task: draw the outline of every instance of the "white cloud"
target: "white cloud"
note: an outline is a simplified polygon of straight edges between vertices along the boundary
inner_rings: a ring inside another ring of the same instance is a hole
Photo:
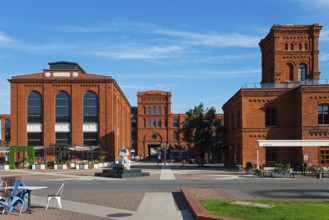
[[[321,55],[319,58],[319,61],[326,62],[324,61],[329,61],[329,54],[323,54],[325,55]]]
[[[90,52],[91,54],[96,55],[103,57],[115,59],[151,59],[166,58],[175,56],[179,51],[183,50],[183,47],[178,46],[176,45],[166,46],[160,47],[162,46],[157,46],[147,47],[149,46],[142,47],[142,45],[138,45],[140,46],[136,46],[121,48],[108,48],[104,51],[98,51]]]
[[[215,46],[216,47],[229,47],[233,46],[238,47],[258,47],[259,37],[257,37],[249,36],[237,33],[225,34],[204,34],[182,31],[169,30],[164,29],[160,29],[155,32],[160,33],[162,33],[160,34],[182,37],[183,42],[193,45]]]
[[[0,33],[0,46],[2,45],[6,45],[10,44],[14,42],[14,40],[9,37],[5,34],[1,32]]]
[[[194,79],[210,79],[235,78],[239,77],[240,78],[245,77],[247,78],[251,76],[259,76],[262,70],[258,69],[244,69],[244,70],[212,71],[202,70],[196,71],[198,70],[186,72],[182,71],[183,72],[176,72],[164,73],[158,72],[157,74],[151,73],[138,73],[122,74],[121,73],[120,78],[132,78],[161,79],[187,79],[185,78]]]

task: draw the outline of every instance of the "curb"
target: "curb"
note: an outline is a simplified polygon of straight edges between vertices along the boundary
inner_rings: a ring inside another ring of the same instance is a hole
[[[208,212],[201,204],[198,199],[195,195],[190,188],[181,188],[181,191],[184,197],[196,220],[241,220],[239,219],[230,217],[220,216],[213,215],[208,213]]]

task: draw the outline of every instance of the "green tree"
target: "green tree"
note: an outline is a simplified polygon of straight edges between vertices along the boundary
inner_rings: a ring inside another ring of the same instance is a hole
[[[201,166],[205,165],[204,164],[205,154],[214,146],[218,129],[216,125],[216,111],[214,107],[204,110],[204,106],[201,102],[200,105],[193,108],[195,109],[191,109],[186,112],[187,117],[183,123],[182,129],[180,131],[183,135],[183,140],[187,142],[189,146],[193,146],[197,148],[200,152]]]

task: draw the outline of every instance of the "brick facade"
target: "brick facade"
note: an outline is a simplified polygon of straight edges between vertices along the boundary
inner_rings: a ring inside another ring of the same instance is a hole
[[[92,131],[97,133],[97,143],[106,154],[111,161],[117,158],[119,147],[130,147],[130,110],[131,106],[115,80],[111,77],[85,73],[83,69],[76,63],[62,62],[50,63],[50,69],[43,70],[43,72],[39,73],[13,77],[9,80],[11,84],[11,146],[28,146],[28,132],[33,132],[37,131],[42,133],[42,145],[47,146],[52,145],[56,145],[56,132],[61,131],[61,126],[70,132],[70,141],[69,145],[78,146],[84,145],[84,132],[92,127]],[[28,97],[32,92],[36,92],[42,96],[42,119],[41,123],[28,123],[28,117],[27,113]],[[56,114],[56,97],[59,92],[65,92],[69,97],[70,120],[68,124],[55,122]],[[97,122],[93,123],[87,123],[83,121],[84,107],[83,102],[84,96],[87,92],[91,92],[97,96]]]
[[[260,45],[262,53],[262,81],[259,88],[247,88],[241,89],[223,105],[226,132],[223,139],[228,147],[226,154],[226,165],[233,166],[241,163],[244,167],[248,161],[257,164],[257,148],[259,152],[258,159],[259,165],[272,164],[278,162],[302,166],[303,162],[303,155],[309,155],[309,163],[328,166],[329,161],[319,157],[321,151],[327,150],[326,148],[314,146],[304,147],[272,147],[258,148],[256,140],[327,140],[329,135],[329,127],[318,122],[318,106],[329,104],[329,85],[321,84],[318,66],[318,40],[321,28],[317,23],[313,25],[290,25],[284,26],[274,25],[267,36],[261,40]],[[271,122],[271,118],[276,121]]]

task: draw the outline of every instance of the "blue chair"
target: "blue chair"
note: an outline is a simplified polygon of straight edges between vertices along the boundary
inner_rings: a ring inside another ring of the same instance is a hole
[[[21,212],[24,206],[25,207],[28,209],[28,206],[25,200],[25,199],[27,195],[27,191],[24,189],[25,185],[24,181],[20,180],[18,181],[16,181],[10,196],[3,202],[0,202],[0,206],[2,206],[6,209],[8,209],[7,211],[8,215],[12,213],[11,212],[17,208],[19,209],[19,215],[21,215]],[[20,208],[17,206],[20,204],[21,204]],[[20,192],[17,191],[20,190]]]

